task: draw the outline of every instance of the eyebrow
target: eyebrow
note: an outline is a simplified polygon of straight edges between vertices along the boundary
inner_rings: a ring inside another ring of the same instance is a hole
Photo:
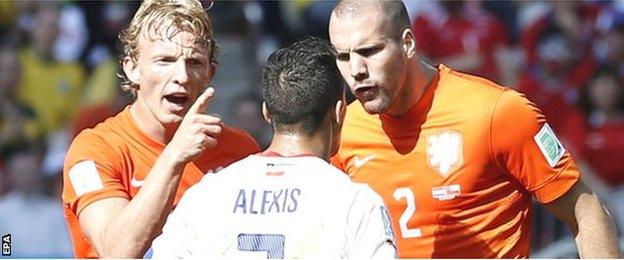
[[[351,49],[339,49],[335,48],[336,52],[342,53],[355,52],[360,51],[358,50],[373,48],[378,47],[384,44],[386,41],[382,39],[375,39],[377,40],[369,41],[365,41],[356,46],[355,48]]]
[[[383,47],[383,42],[378,42],[374,43],[370,43],[362,45],[359,46],[352,49],[344,50],[340,50],[336,49],[336,54],[337,56],[348,55],[352,52],[357,53],[364,52],[362,51],[367,51]]]
[[[368,43],[357,47],[352,50],[355,52],[356,52],[367,49],[372,49],[380,47],[385,43],[381,42],[377,42],[375,43]]]

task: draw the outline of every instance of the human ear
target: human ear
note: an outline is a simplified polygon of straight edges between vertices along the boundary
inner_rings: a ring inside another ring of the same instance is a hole
[[[342,98],[336,102],[335,107],[335,112],[334,110],[335,115],[335,119],[337,124],[341,126],[344,121],[344,118],[346,114],[346,101],[344,97],[344,92],[343,94],[343,98]]]
[[[270,116],[270,114],[267,108],[266,103],[267,102],[263,102],[262,105],[262,114],[265,121],[270,124],[272,123]]]
[[[140,78],[140,73],[135,58],[129,57],[131,56],[125,56],[122,63],[123,70],[127,78],[134,84],[140,85],[139,84]]]
[[[411,29],[405,29],[402,34],[401,37],[401,41],[403,49],[407,57],[410,58],[414,56],[416,51],[416,41]]]
[[[216,73],[217,65],[217,64],[218,63],[210,61],[212,62],[209,62],[208,71],[208,82],[212,82],[211,81]]]

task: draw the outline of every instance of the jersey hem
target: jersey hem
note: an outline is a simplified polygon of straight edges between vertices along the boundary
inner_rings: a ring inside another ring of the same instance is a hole
[[[564,175],[562,176],[563,173],[569,169],[573,162],[569,161],[563,169],[561,170],[552,178],[539,185],[534,189],[530,191],[537,198],[539,202],[544,203],[549,203],[561,197],[567,193],[580,179],[580,174]],[[573,177],[575,181],[570,181]]]

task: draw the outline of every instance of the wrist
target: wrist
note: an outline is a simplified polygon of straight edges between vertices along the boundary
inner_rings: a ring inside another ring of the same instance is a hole
[[[172,149],[168,147],[165,147],[165,148],[160,155],[158,159],[158,160],[162,162],[164,167],[171,168],[177,171],[178,170],[182,170],[186,164],[188,162],[181,158],[182,157],[179,151],[176,151],[176,149]]]

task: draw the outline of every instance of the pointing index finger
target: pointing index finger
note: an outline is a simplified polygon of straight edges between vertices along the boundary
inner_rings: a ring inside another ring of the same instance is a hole
[[[213,87],[209,87],[201,94],[200,94],[188,111],[188,113],[205,113],[205,111],[210,101],[214,95],[214,89]]]

